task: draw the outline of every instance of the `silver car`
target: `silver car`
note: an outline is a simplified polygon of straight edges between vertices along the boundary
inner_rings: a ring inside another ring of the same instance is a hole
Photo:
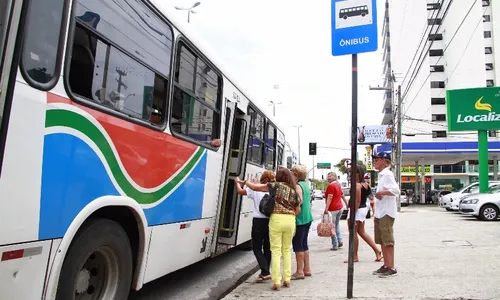
[[[470,195],[461,200],[459,211],[463,214],[471,215],[475,217],[484,221],[492,221],[497,219],[500,213],[500,185],[495,185],[489,189],[487,193],[479,193]]]

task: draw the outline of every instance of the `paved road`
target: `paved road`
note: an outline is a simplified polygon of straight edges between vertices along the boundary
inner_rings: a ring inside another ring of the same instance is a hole
[[[402,212],[398,215],[395,225],[396,245],[396,264],[399,275],[393,278],[382,278],[372,275],[372,271],[379,267],[380,263],[374,262],[374,254],[364,242],[360,242],[360,262],[355,264],[354,277],[354,295],[356,299],[431,300],[500,299],[500,286],[498,282],[500,275],[500,222],[484,222],[457,213],[447,212],[434,206],[412,206],[402,208]],[[336,252],[329,251],[330,239],[318,238],[316,234],[310,233],[310,246],[313,277],[293,282],[290,289],[284,288],[279,292],[270,291],[271,284],[255,284],[249,280],[245,282],[223,299],[234,300],[240,299],[255,300],[264,298],[273,299],[306,299],[325,300],[346,299],[347,267],[343,262],[347,257],[347,246]],[[367,233],[373,234],[373,220],[366,220]],[[348,237],[345,220],[341,225],[344,237]]]
[[[191,300],[220,299],[228,289],[232,288],[238,283],[241,277],[249,273],[253,274],[257,265],[252,251],[246,251],[235,249],[212,259],[206,260],[173,273],[147,284],[138,292],[134,292],[130,295],[129,300]]]

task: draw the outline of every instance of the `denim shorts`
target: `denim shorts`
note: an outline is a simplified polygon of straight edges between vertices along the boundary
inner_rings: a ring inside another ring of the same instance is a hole
[[[312,222],[305,224],[296,226],[296,232],[294,237],[292,241],[293,247],[293,251],[296,252],[304,252],[309,250],[308,245],[308,236],[310,228]]]

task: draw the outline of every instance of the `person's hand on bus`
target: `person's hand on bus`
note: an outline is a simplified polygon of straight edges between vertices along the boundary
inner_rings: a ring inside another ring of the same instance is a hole
[[[210,141],[210,145],[213,147],[217,147],[216,148],[220,147],[222,143],[220,139],[214,139]]]
[[[241,184],[243,184],[247,181],[242,180],[238,177],[237,176],[234,180],[235,182]]]

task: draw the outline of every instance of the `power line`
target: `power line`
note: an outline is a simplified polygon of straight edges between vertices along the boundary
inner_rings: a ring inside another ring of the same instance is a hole
[[[423,44],[424,40],[426,40],[426,36],[428,35],[427,31],[432,32],[432,30],[434,26],[434,23],[430,28],[427,20],[426,18],[426,21],[424,25],[424,28],[423,33],[420,40],[413,57],[405,73],[405,75],[400,85],[404,85],[404,83],[407,77],[410,72],[411,67],[417,56],[422,45],[423,45],[423,48],[420,56],[415,65],[414,71],[417,67],[418,61],[420,61],[421,56],[424,52],[425,44]],[[442,8],[442,5],[439,9],[434,11],[431,16],[431,19],[435,19],[433,18],[438,15]],[[436,30],[436,31],[439,30],[439,26]],[[400,34],[402,32],[402,28],[401,30]],[[411,74],[410,78],[413,76]],[[405,10],[406,12],[406,8],[405,6]],[[403,27],[403,23],[402,26],[400,27]],[[408,3],[407,1],[406,4]]]
[[[428,47],[426,51],[421,53],[420,57],[422,57],[422,58],[418,67],[419,68],[415,68],[409,83],[408,83],[402,97],[405,99],[407,94],[411,89],[412,85],[416,79],[425,61],[425,59],[429,53],[435,40],[436,39],[431,39]],[[454,0],[450,0],[450,1],[447,6],[441,19],[445,19]],[[442,21],[437,28],[435,32],[436,34],[442,25]],[[453,40],[450,40],[450,44],[451,42]]]
[[[446,52],[453,40],[464,23],[466,19],[472,10],[472,9],[477,2],[479,0],[476,0],[471,7],[466,15],[463,19],[459,26],[450,40],[448,44],[445,48],[443,52]],[[416,94],[410,103],[407,107],[405,111],[405,115],[409,109],[417,98],[419,94],[422,90],[424,86],[427,82],[431,75],[430,71],[428,75],[426,78]],[[470,37],[465,49],[462,53],[462,57],[463,57],[470,44],[475,33],[479,25],[482,21],[483,20],[483,16],[481,15],[480,21],[479,21]],[[440,61],[443,56],[440,56],[436,63]],[[458,62],[457,65],[458,67]]]

